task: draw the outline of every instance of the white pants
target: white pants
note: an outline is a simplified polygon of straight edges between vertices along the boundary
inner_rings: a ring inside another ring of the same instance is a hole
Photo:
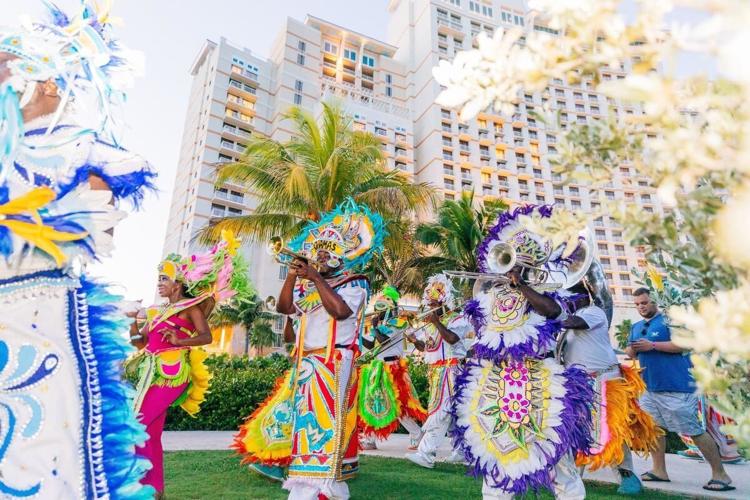
[[[401,424],[409,433],[410,439],[418,439],[421,434],[421,428],[419,424],[412,418],[408,416],[402,416],[399,420]]]
[[[438,448],[445,438],[451,422],[450,414],[448,410],[452,401],[448,398],[444,398],[440,408],[427,418],[422,428],[423,436],[418,447],[418,453],[422,454],[429,461],[434,461]]]
[[[586,495],[585,487],[571,454],[567,454],[558,462],[554,469],[555,477],[553,483],[553,488],[556,500],[584,500]],[[506,492],[500,489],[490,487],[484,480],[482,490],[483,500],[514,500],[514,494]]]
[[[332,500],[348,500],[350,496],[347,483],[342,481],[336,481],[332,479],[316,479],[314,485],[301,483],[295,483],[290,489],[288,500],[318,500],[320,493]]]

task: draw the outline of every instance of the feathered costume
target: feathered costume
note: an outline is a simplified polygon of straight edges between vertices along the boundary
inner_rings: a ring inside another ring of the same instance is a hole
[[[353,476],[358,471],[357,438],[357,383],[354,362],[369,292],[369,283],[365,277],[350,273],[368,262],[373,253],[381,249],[385,231],[381,217],[349,199],[318,221],[309,223],[290,244],[291,249],[314,259],[319,249],[326,249],[333,260],[340,262],[341,274],[328,279],[330,285],[354,313],[347,319],[337,320],[330,316],[323,306],[318,292],[311,282],[299,281],[294,289],[295,307],[297,311],[296,338],[293,368],[277,382],[277,389],[242,425],[232,446],[254,470],[280,481],[284,476],[283,467],[288,467],[288,477],[284,483],[284,489],[313,495],[348,497],[348,489],[342,481]]]
[[[403,355],[405,339],[402,339],[386,349],[374,348],[380,351],[376,357],[360,368],[359,381],[359,429],[364,436],[385,439],[397,429],[401,420],[418,435],[419,426],[414,422],[423,423],[428,414],[419,401],[408,372],[408,361]],[[396,313],[400,296],[397,290],[387,285],[374,301],[374,312],[385,314],[382,323],[371,329],[372,341],[376,342],[375,331],[390,339],[395,335],[400,337],[408,327],[408,322]]]
[[[85,263],[110,254],[113,240],[109,232],[125,214],[116,208],[122,199],[138,203],[155,177],[147,162],[121,148],[115,137],[115,108],[124,99],[123,86],[131,66],[122,47],[109,36],[108,5],[83,1],[79,13],[70,17],[47,2],[49,21],[26,25],[14,32],[0,32],[0,52],[14,57],[3,64],[10,74],[0,85],[0,342],[0,493],[5,498],[152,498],[153,491],[138,484],[149,463],[135,456],[134,446],[147,438],[131,409],[132,392],[121,378],[121,365],[132,349],[126,342],[128,322],[116,305],[122,298],[110,294],[105,286],[84,276]],[[39,84],[56,83],[60,102],[53,114],[24,122],[22,112],[34,99]],[[90,190],[88,180],[94,174],[105,181],[112,192]]]
[[[237,252],[239,244],[229,232],[223,232],[221,241],[206,254],[183,258],[173,254],[160,264],[159,273],[174,281],[184,284],[190,297],[176,302],[148,308],[146,314],[146,325],[142,331],[146,337],[147,346],[128,363],[128,370],[132,370],[138,374],[134,407],[139,419],[145,426],[149,437],[144,446],[138,449],[138,453],[151,461],[152,468],[143,479],[143,483],[152,486],[159,492],[164,492],[163,461],[161,438],[168,408],[172,406],[179,406],[191,416],[197,415],[209,389],[210,374],[204,362],[208,354],[201,348],[176,346],[166,341],[164,335],[168,332],[176,332],[178,340],[196,336],[195,326],[189,321],[180,317],[179,313],[193,306],[202,306],[205,301],[213,300],[214,304],[226,301],[239,292],[247,289],[247,270],[244,262]]]
[[[555,489],[558,495],[583,498],[582,483],[572,467],[572,453],[591,448],[591,410],[593,391],[586,372],[576,367],[565,368],[547,355],[555,346],[555,337],[562,327],[557,319],[547,319],[536,312],[519,291],[504,284],[496,284],[493,288],[477,293],[464,310],[471,319],[478,338],[473,347],[475,359],[469,361],[457,379],[453,421],[453,434],[456,444],[463,452],[473,475],[483,476],[485,497],[508,498],[544,488]],[[546,218],[551,214],[552,207],[525,206],[502,214],[476,252],[480,271],[489,272],[487,258],[494,246],[500,243],[510,244],[518,255],[530,264],[547,267],[553,276],[564,277],[567,264],[557,251],[554,255],[549,241],[525,229],[518,217],[535,212]],[[565,492],[560,482],[570,483],[572,490]],[[564,470],[560,466],[563,460],[569,461]]]

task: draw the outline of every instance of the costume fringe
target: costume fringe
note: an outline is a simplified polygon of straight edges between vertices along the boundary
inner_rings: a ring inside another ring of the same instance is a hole
[[[605,466],[617,466],[624,460],[623,444],[640,455],[645,456],[656,447],[657,440],[663,434],[650,415],[640,408],[638,400],[646,388],[638,369],[621,366],[622,378],[607,380],[602,387],[602,410],[606,412],[606,429],[602,429],[603,448],[597,454],[589,455],[579,452],[576,461],[577,465],[582,466],[586,465],[592,471]]]
[[[81,291],[86,296],[86,313],[95,360],[96,372],[100,388],[100,399],[102,408],[101,431],[103,447],[93,451],[102,456],[101,480],[106,481],[110,497],[114,499],[145,500],[153,498],[154,490],[141,484],[140,479],[151,466],[148,460],[135,455],[135,446],[144,443],[148,437],[142,424],[138,422],[132,408],[133,389],[122,378],[122,364],[133,349],[127,341],[128,320],[120,315],[116,305],[122,298],[110,294],[104,286],[82,278]]]
[[[408,369],[409,361],[405,358],[401,358],[398,363],[392,363],[388,365],[389,369],[396,384],[398,391],[400,407],[400,416],[406,415],[410,417],[421,424],[427,419],[427,411],[421,404],[411,381]]]
[[[241,464],[256,463],[277,466],[287,466],[291,463],[292,437],[291,421],[289,425],[289,440],[270,444],[264,439],[262,426],[265,418],[273,409],[276,405],[285,399],[290,400],[294,397],[291,378],[294,370],[290,369],[276,380],[274,387],[271,393],[240,426],[238,434],[234,436],[234,441],[230,448],[234,449],[238,454],[243,455]]]
[[[208,355],[205,350],[198,348],[192,348],[189,353],[190,373],[190,384],[186,392],[186,398],[179,406],[192,417],[195,417],[200,410],[200,406],[205,400],[206,395],[209,391],[211,374],[205,364]]]
[[[358,386],[359,398],[358,426],[361,433],[366,436],[374,436],[381,440],[386,438],[397,429],[399,424],[398,420],[401,412],[399,406],[399,389],[395,382],[391,372],[382,360],[376,359],[367,365],[361,367]],[[377,390],[382,391],[383,397],[387,399],[388,411],[384,415],[378,416],[373,414],[368,407],[368,402],[371,401],[370,394]]]
[[[427,412],[419,401],[410,379],[408,371],[408,362],[407,358],[402,358],[397,362],[383,363],[382,379],[382,383],[385,393],[392,403],[394,409],[387,416],[377,420],[366,411],[364,395],[368,389],[368,383],[373,384],[372,378],[373,364],[367,365],[361,369],[359,381],[359,432],[365,436],[374,436],[380,440],[384,440],[399,428],[399,419],[404,416],[410,417],[421,424],[427,417]]]

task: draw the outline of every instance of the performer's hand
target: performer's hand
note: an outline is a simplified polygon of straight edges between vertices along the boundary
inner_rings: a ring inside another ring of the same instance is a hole
[[[320,276],[319,272],[311,265],[308,263],[300,260],[296,260],[296,276],[302,279],[313,281]]]
[[[168,331],[163,335],[163,339],[170,344],[175,346],[179,346],[179,340],[177,336],[177,333],[172,331]]]
[[[647,352],[653,350],[654,348],[653,342],[649,341],[645,339],[640,339],[630,344],[633,350],[633,351],[637,353],[642,352]]]
[[[428,316],[427,320],[434,325],[436,325],[440,323],[440,319],[439,310],[435,310]]]
[[[416,340],[416,336],[412,333],[404,336],[408,342],[409,341],[411,343],[415,343],[417,339]]]
[[[515,267],[507,272],[506,276],[510,281],[512,286],[516,287],[524,283],[524,281],[521,275],[521,271],[519,267]]]

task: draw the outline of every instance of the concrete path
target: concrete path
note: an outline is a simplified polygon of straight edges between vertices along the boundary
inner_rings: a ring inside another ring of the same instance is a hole
[[[737,489],[731,492],[721,493],[708,492],[701,487],[710,478],[710,469],[706,463],[683,458],[677,455],[669,454],[667,458],[667,467],[672,481],[668,483],[644,483],[645,486],[653,491],[658,490],[699,498],[750,499],[750,464],[726,465],[727,470]],[[169,451],[200,450],[227,450],[231,443],[234,432],[224,431],[185,431],[181,432],[165,432],[163,438],[164,450]],[[378,442],[378,450],[364,451],[361,454],[402,459],[408,446],[408,435],[394,434],[384,442]],[[617,479],[611,470],[599,470],[595,472],[585,471],[584,479],[614,483]],[[649,470],[650,460],[634,456],[635,468],[639,474]],[[439,460],[450,453],[450,443],[446,440],[438,454]],[[640,498],[654,498],[652,494]]]

